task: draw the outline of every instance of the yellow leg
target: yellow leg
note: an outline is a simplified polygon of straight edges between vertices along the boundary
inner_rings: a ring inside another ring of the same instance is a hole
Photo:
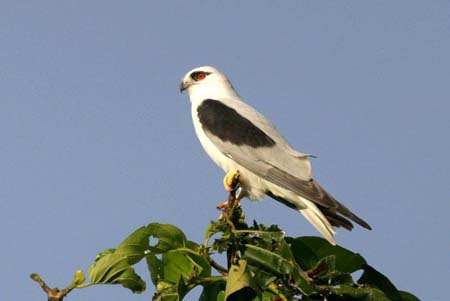
[[[223,180],[223,184],[226,191],[230,192],[236,189],[239,183],[239,179],[240,175],[238,170],[237,170],[233,172],[231,171],[226,174]]]

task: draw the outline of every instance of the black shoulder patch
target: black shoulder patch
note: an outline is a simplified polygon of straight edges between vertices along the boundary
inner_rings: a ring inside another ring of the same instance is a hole
[[[219,101],[211,99],[205,99],[197,109],[198,117],[204,130],[209,132],[224,141],[227,141],[237,145],[247,145],[253,147],[270,147],[275,145],[275,141],[250,121],[241,115],[235,110],[222,103]]]

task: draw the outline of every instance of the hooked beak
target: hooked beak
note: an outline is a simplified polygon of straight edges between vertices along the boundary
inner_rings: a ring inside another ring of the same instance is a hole
[[[180,88],[179,86],[180,92],[181,93],[185,90],[190,86],[188,83],[183,81],[183,82],[180,83]]]

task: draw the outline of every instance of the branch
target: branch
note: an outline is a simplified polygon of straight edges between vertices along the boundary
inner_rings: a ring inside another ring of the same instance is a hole
[[[208,261],[212,267],[216,269],[216,270],[224,276],[227,276],[228,274],[228,270],[224,267],[219,264],[215,261],[209,256],[207,256]]]
[[[34,273],[30,275],[31,279],[38,283],[42,289],[47,295],[49,301],[62,301],[67,294],[77,287],[79,288],[85,280],[84,273],[80,270],[75,272],[72,282],[68,286],[62,290],[60,290],[57,288],[50,288],[39,275],[40,274]]]
[[[71,291],[67,289],[67,288],[60,291],[58,288],[50,288],[42,279],[38,274],[35,273],[30,275],[31,279],[38,283],[43,290],[47,295],[48,297],[48,301],[62,301],[65,296]]]

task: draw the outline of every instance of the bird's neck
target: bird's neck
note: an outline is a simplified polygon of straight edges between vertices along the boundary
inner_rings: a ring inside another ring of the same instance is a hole
[[[231,85],[212,85],[208,87],[202,87],[202,89],[194,89],[189,93],[190,99],[193,105],[197,105],[201,102],[206,99],[214,99],[218,100],[233,99],[239,99],[239,95],[236,92]]]

